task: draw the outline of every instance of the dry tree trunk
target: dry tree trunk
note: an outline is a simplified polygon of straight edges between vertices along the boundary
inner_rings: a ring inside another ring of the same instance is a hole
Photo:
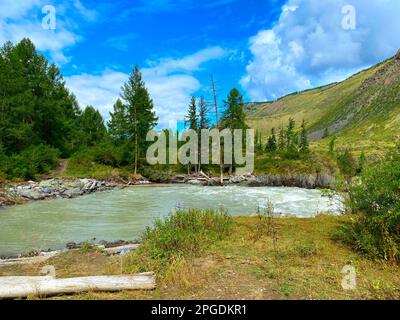
[[[33,296],[48,296],[64,294],[71,294],[94,291],[107,291],[111,292],[127,290],[154,290],[156,286],[156,282],[154,273],[141,273],[143,274],[119,276],[97,276],[73,278],[57,279],[51,276],[47,276],[27,277],[23,276],[17,277],[0,277],[0,299],[4,299],[23,298]]]

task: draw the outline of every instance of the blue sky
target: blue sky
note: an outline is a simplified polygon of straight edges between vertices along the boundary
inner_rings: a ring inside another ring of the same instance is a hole
[[[183,118],[191,95],[203,95],[211,101],[210,78],[212,73],[217,81],[220,105],[232,87],[239,88],[247,101],[261,101],[275,99],[288,93],[344,79],[351,74],[391,56],[400,48],[400,0],[214,0],[195,1],[191,0],[107,0],[103,1],[83,0],[60,1],[42,0],[0,0],[0,44],[8,40],[15,42],[24,37],[30,37],[40,51],[61,68],[68,86],[76,95],[82,107],[89,103],[99,109],[106,119],[123,83],[136,63],[140,67],[155,104],[161,127],[168,127]],[[42,7],[51,4],[56,10],[56,30],[45,30],[42,26]],[[348,12],[341,10],[350,3],[355,10],[355,28],[349,30],[344,28],[342,23]]]

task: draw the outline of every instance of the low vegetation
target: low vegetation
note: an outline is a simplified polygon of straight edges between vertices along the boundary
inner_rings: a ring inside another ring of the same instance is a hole
[[[366,168],[358,181],[354,182],[350,189],[349,194],[348,208],[354,216],[351,223],[341,229],[340,233],[343,239],[348,243],[352,245],[355,249],[360,250],[374,257],[395,261],[400,261],[400,148],[395,148],[388,156],[385,160],[376,163],[372,166]]]
[[[88,293],[70,296],[54,297],[56,299],[239,299],[400,299],[400,266],[381,260],[374,260],[333,238],[338,228],[351,222],[351,217],[319,216],[314,219],[284,218],[272,218],[268,214],[252,217],[230,218],[223,214],[193,210],[185,213],[181,212],[147,231],[143,238],[143,245],[141,249],[120,257],[108,257],[97,249],[70,251],[45,263],[56,266],[57,277],[115,274],[128,274],[143,271],[157,271],[157,290],[149,292],[138,291],[111,293]],[[0,268],[0,275],[38,275],[42,265],[33,266],[4,267]],[[356,268],[356,282],[357,286],[355,290],[344,290],[341,285],[343,279],[342,268],[350,264]],[[204,228],[201,223],[206,223]]]

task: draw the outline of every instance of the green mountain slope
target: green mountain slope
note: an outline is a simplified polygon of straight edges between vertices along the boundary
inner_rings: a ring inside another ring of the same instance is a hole
[[[310,137],[313,142],[313,148],[319,148],[326,147],[331,138],[322,139],[325,128],[329,129],[330,134],[337,136],[337,146],[349,146],[355,150],[375,151],[383,150],[392,145],[400,138],[400,50],[396,56],[357,74],[342,82],[286,96],[274,102],[258,103],[250,103],[245,106],[250,126],[257,129],[266,137],[272,128],[278,129],[283,125],[285,126],[290,117],[294,117],[299,124],[305,118],[309,128]]]

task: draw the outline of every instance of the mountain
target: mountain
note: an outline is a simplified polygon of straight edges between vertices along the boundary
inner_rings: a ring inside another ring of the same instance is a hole
[[[314,148],[325,148],[332,137],[322,139],[325,128],[329,128],[330,136],[337,136],[337,145],[349,147],[355,150],[363,150],[367,152],[381,150],[383,151],[400,139],[400,50],[395,56],[366,70],[360,72],[341,82],[285,96],[273,102],[257,103],[246,103],[246,111],[250,126],[260,131],[264,137],[268,136],[272,128],[279,129],[282,125],[286,125],[289,118],[293,116],[299,125],[304,118],[308,125],[310,138]]]

